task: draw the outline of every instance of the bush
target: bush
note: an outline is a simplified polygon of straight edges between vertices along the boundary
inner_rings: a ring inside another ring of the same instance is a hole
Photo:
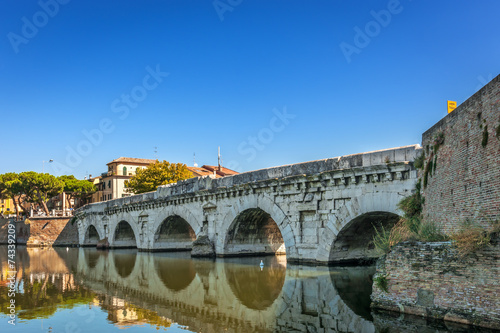
[[[418,232],[418,239],[421,241],[428,242],[445,241],[449,239],[449,237],[443,233],[442,234],[440,226],[436,223],[431,221],[427,221],[425,222],[420,224]]]
[[[425,155],[426,154],[422,153],[414,160],[414,167],[418,169],[422,169],[424,165]]]
[[[412,237],[412,233],[409,229],[404,223],[404,219],[400,219],[393,227],[391,230],[386,230],[382,225],[379,231],[375,227],[375,235],[373,238],[373,242],[375,246],[380,252],[385,253],[390,252],[391,248],[400,242],[410,239]]]
[[[456,247],[460,256],[466,256],[489,245],[491,236],[485,229],[476,223],[470,220],[465,220],[460,227],[458,231],[454,233],[450,236],[453,241],[454,246]]]
[[[500,219],[492,220],[488,219],[489,224],[491,225],[490,228],[490,233],[500,233]]]
[[[420,194],[420,191],[417,191],[417,192],[408,197],[405,198],[401,200],[398,204],[398,208],[403,211],[406,217],[413,217],[418,216],[421,214],[422,210],[422,198]]]
[[[378,288],[387,293],[388,293],[388,284],[387,275],[377,275],[374,279],[375,284]]]

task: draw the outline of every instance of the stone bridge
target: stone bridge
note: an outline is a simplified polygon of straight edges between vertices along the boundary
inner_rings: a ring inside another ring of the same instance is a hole
[[[288,262],[304,262],[325,263],[371,259],[377,256],[372,240],[376,226],[390,227],[398,218],[399,212],[396,203],[413,192],[417,176],[413,163],[421,150],[419,144],[384,150],[259,170],[221,178],[199,177],[159,187],[156,191],[109,201],[87,205],[76,212],[80,246],[95,246],[100,239],[107,238],[111,248],[137,247],[141,251],[164,251],[187,250],[203,248],[206,253],[218,256],[230,256],[276,254],[286,254]],[[205,245],[199,245],[201,240],[205,240]]]

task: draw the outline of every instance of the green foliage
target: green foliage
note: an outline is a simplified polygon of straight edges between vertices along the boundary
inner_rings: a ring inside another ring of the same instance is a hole
[[[54,176],[47,173],[39,173],[31,171],[29,172],[24,172],[19,174],[19,178],[23,193],[25,196],[27,202],[41,205],[48,216],[49,213],[45,203],[51,198],[63,192],[64,182]]]
[[[482,139],[481,144],[483,148],[485,148],[488,142],[488,138],[489,134],[488,131],[488,127],[486,124],[483,130],[482,137]]]
[[[373,238],[373,242],[376,249],[382,253],[386,253],[390,252],[391,248],[397,244],[410,238],[411,233],[405,224],[403,219],[400,219],[390,230],[387,230],[381,225],[380,230],[375,227],[375,234]]]
[[[89,181],[85,180],[80,180],[76,179],[73,175],[67,176],[69,175],[63,175],[58,178],[64,183],[64,192],[66,192],[70,198],[75,198],[84,199],[89,198],[92,194],[96,192],[97,190],[94,184]]]
[[[397,205],[400,210],[404,212],[405,216],[409,217],[413,217],[418,216],[421,214],[422,210],[422,198],[420,192],[421,191],[416,191],[415,193],[410,196],[407,197],[402,199]]]
[[[500,219],[493,220],[489,219],[488,218],[488,222],[490,225],[490,233],[500,233]]]
[[[496,128],[496,138],[500,140],[500,123]]]
[[[67,192],[70,197],[85,198],[89,196],[96,191],[95,186],[90,182],[83,180],[78,180],[73,176],[66,176],[56,177],[47,173],[40,173],[29,171],[30,172],[0,174],[0,197],[13,199],[16,208],[24,203],[37,204],[41,206],[47,214],[49,213],[46,204],[48,200],[64,191]]]
[[[415,159],[414,163],[414,167],[418,169],[422,169],[424,165],[425,158],[425,154],[423,153],[422,153]]]
[[[158,186],[178,182],[176,181],[192,178],[193,174],[189,170],[185,164],[179,163],[170,163],[166,161],[160,162],[157,160],[155,163],[151,164],[145,169],[138,169],[135,176],[133,176],[130,180],[125,182],[125,186],[129,187],[129,191],[138,194],[156,190]]]
[[[388,281],[387,276],[389,275],[382,275],[378,274],[378,275],[374,277],[374,281],[376,286],[383,291],[383,292],[388,293]]]
[[[438,153],[437,152],[440,146],[444,144],[444,134],[443,132],[439,132],[434,139],[433,146],[434,153]]]
[[[376,248],[383,253],[389,253],[392,247],[391,242],[391,232],[390,230],[386,230],[382,225],[379,231],[376,227],[375,230],[375,235],[373,238],[373,242]]]
[[[423,223],[421,222],[418,229],[417,235],[418,240],[426,242],[430,242],[445,241],[449,239],[449,237],[443,233],[442,234],[441,228],[438,224],[432,221],[424,221]]]
[[[423,181],[424,188],[426,188],[426,187],[428,183],[428,179],[432,172],[432,166],[433,162],[434,152],[431,154],[429,159],[425,166],[424,170]]]

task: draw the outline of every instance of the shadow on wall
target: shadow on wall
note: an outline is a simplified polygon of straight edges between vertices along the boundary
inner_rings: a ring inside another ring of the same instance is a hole
[[[394,213],[377,211],[363,214],[355,218],[346,225],[339,233],[332,246],[329,259],[330,263],[356,263],[371,262],[375,259],[382,255],[375,247],[373,241],[375,234],[375,229],[379,230],[383,227],[386,230],[390,230],[400,217]]]

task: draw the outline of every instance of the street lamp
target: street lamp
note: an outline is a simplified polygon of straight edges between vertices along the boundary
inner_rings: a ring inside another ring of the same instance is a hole
[[[53,159],[48,160],[50,161],[42,161],[42,173],[44,173],[44,163],[48,162],[46,163],[52,163],[53,161]]]

